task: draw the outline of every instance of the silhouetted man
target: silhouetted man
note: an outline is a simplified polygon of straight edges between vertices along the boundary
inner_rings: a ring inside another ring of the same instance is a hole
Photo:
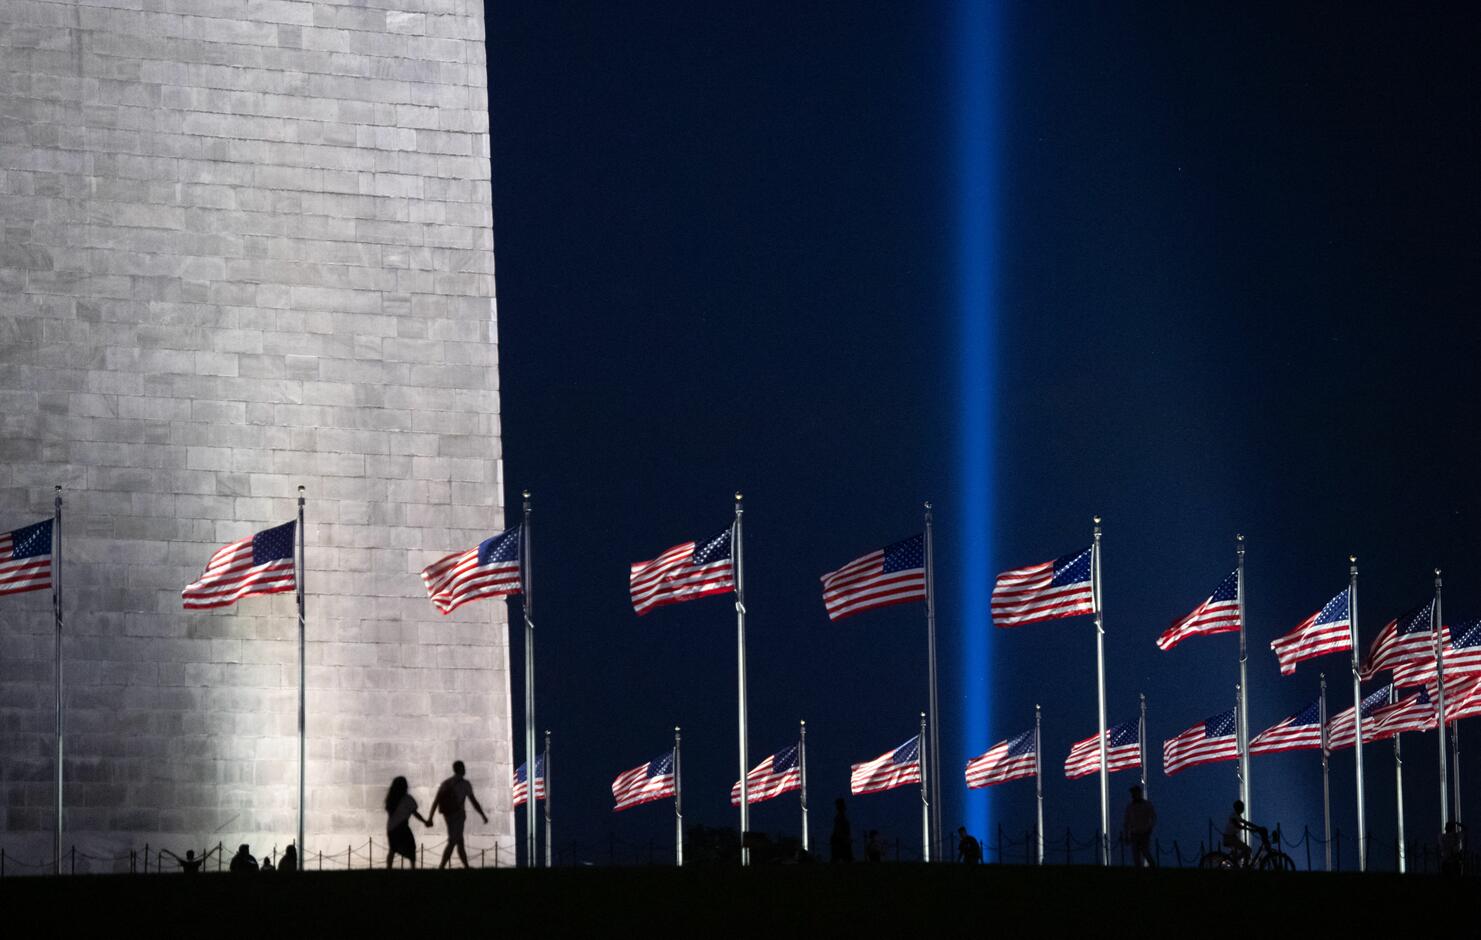
[[[1133,864],[1137,867],[1156,867],[1156,862],[1150,852],[1150,843],[1157,819],[1154,806],[1143,797],[1141,785],[1135,785],[1130,788],[1131,800],[1126,809],[1123,818],[1123,836],[1132,846]]]
[[[229,871],[233,874],[254,874],[258,872],[259,868],[257,861],[250,853],[248,844],[241,844],[238,852],[232,859],[229,866]]]
[[[1244,806],[1242,800],[1236,800],[1233,805],[1233,810],[1226,823],[1222,836],[1223,847],[1232,857],[1236,867],[1242,867],[1248,864],[1251,854],[1250,847],[1243,842],[1242,832],[1262,832],[1261,827],[1256,826],[1243,818]]]
[[[841,797],[835,800],[836,813],[830,840],[830,861],[835,862],[853,862],[851,827],[846,815],[845,802]]]
[[[187,874],[197,874],[201,869],[203,858],[197,858],[193,850],[188,850],[184,858],[179,857],[169,850],[162,850],[164,854],[168,854],[177,861],[181,868],[182,873]]]
[[[981,862],[981,847],[979,841],[968,833],[964,826],[958,829],[959,840],[957,858],[958,862],[969,864],[977,864]]]
[[[294,844],[290,843],[288,847],[284,850],[277,869],[279,873],[295,873],[297,870],[297,852]]]
[[[448,864],[455,847],[465,868],[470,868],[464,844],[463,833],[465,818],[464,801],[470,802],[486,824],[488,820],[465,777],[465,766],[460,760],[453,763],[453,776],[443,781],[438,790],[427,817],[427,825],[430,826],[440,808],[445,818],[448,835],[447,842],[439,867],[444,869]]]

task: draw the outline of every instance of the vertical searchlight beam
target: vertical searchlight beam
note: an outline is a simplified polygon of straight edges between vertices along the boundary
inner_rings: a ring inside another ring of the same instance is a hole
[[[957,427],[960,509],[954,516],[958,524],[961,648],[961,702],[965,710],[954,723],[962,735],[959,755],[976,755],[991,743],[992,681],[990,594],[993,574],[995,383],[996,357],[995,310],[998,276],[997,200],[999,145],[998,82],[1003,11],[994,0],[958,0],[951,26],[954,49],[955,212],[958,405]],[[970,790],[964,820],[969,831],[986,836],[992,823],[986,791]],[[1027,721],[1026,713],[998,729],[1000,738]]]

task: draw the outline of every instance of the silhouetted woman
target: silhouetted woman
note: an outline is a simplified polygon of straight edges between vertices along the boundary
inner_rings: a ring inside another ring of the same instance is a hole
[[[389,843],[386,865],[388,869],[393,867],[395,856],[400,855],[406,858],[412,867],[416,867],[416,844],[409,825],[410,819],[414,817],[426,825],[431,825],[417,810],[418,804],[408,792],[408,783],[405,777],[399,776],[393,780],[385,799],[385,808],[388,815],[387,832]]]

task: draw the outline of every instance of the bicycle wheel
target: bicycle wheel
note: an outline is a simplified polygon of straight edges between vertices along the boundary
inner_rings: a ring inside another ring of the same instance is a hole
[[[1212,851],[1202,856],[1199,862],[1199,868],[1215,870],[1231,870],[1235,867],[1232,856],[1222,852]]]
[[[1265,871],[1296,871],[1295,862],[1286,854],[1282,852],[1274,852],[1261,859],[1260,870]]]

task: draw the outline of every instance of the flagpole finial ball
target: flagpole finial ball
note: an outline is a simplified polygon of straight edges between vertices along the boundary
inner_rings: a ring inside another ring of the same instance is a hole
[[[1093,517],[1093,521],[1095,525],[1100,525],[1102,521],[1102,517],[1098,515]]]
[[[1356,563],[1356,558],[1355,554],[1350,554],[1349,559],[1350,563]]]
[[[522,491],[522,498],[528,500],[531,495],[530,490],[526,489]]]
[[[1442,574],[1441,569],[1437,567],[1434,569],[1434,573],[1437,578]]]
[[[743,495],[740,491],[736,491],[734,495],[735,500],[738,502],[743,499]]]
[[[1236,535],[1237,542],[1242,542],[1245,540],[1245,536],[1241,533]]]
[[[305,486],[300,484],[297,488],[299,493],[301,494],[305,492]]]

